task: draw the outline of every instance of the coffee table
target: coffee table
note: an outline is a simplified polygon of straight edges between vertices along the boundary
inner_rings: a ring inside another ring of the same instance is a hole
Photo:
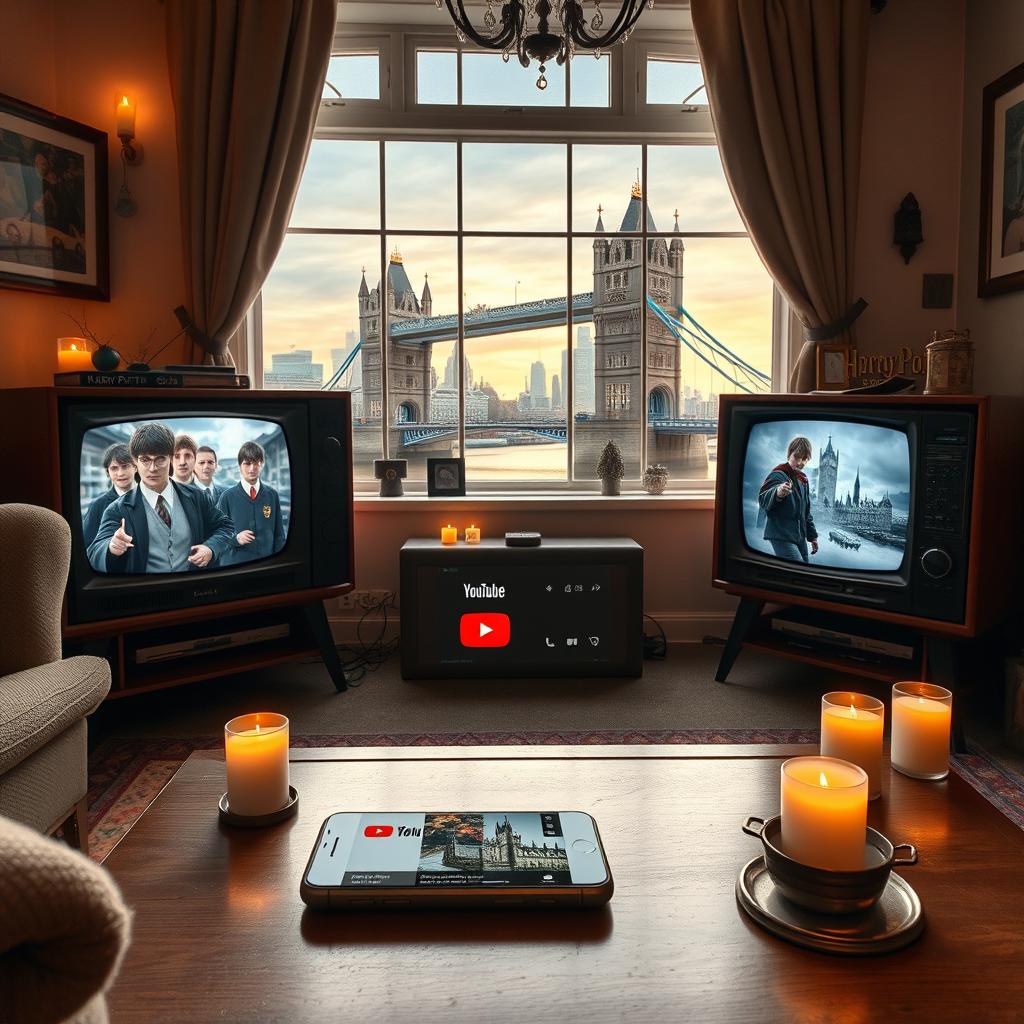
[[[870,805],[869,822],[894,840],[916,843],[921,862],[900,871],[921,897],[928,925],[914,945],[889,955],[850,960],[795,947],[765,932],[744,915],[733,898],[737,872],[761,847],[739,829],[746,815],[777,812],[780,760],[816,749],[799,746],[576,746],[299,749],[292,751],[291,778],[301,797],[298,817],[262,831],[237,830],[218,824],[217,801],[226,786],[223,759],[217,752],[195,752],[105,861],[135,911],[133,941],[109,999],[112,1022],[274,1022],[383,1021],[562,1022],[643,1021],[915,1022],[1019,1020],[1024,1006],[1024,835],[957,776],[930,784],[885,771],[882,800]],[[326,915],[306,910],[299,897],[299,880],[322,819],[335,810],[588,810],[597,818],[617,886],[608,908],[585,912],[505,911]]]

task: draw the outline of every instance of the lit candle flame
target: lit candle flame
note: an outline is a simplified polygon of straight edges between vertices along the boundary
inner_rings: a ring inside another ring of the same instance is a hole
[[[851,718],[855,718],[857,717],[856,712],[856,710],[853,704],[851,702],[850,709],[850,714]]]
[[[77,351],[77,347],[76,344],[72,343],[71,348],[72,351]]]
[[[828,788],[829,785],[825,774],[823,771],[819,773],[819,784],[824,788]]]
[[[124,106],[128,106],[129,102],[127,97],[128,96],[124,95],[122,96],[121,105]]]

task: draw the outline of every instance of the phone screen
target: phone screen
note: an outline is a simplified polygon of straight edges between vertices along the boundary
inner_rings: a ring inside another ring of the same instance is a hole
[[[307,878],[312,885],[348,888],[429,887],[552,887],[602,883],[607,876],[591,818],[580,812],[511,812],[505,813],[417,812],[410,813],[338,814],[328,819]]]

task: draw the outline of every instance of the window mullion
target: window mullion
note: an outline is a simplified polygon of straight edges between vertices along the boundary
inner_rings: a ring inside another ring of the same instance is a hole
[[[380,363],[382,452],[384,460],[390,458],[389,447],[390,414],[389,409],[389,384],[388,351],[390,340],[390,331],[388,301],[388,270],[385,161],[385,142],[382,138],[379,142],[379,179],[380,245],[380,284],[378,296],[380,312],[378,323]],[[364,395],[366,390],[364,383]]]
[[[463,179],[463,145],[460,140],[456,145],[456,204],[457,226],[457,296],[458,316],[457,320],[458,420],[457,428],[460,457],[464,460],[466,455],[465,436],[465,367],[464,296]],[[460,73],[460,100],[461,98],[461,71]]]
[[[649,197],[648,192],[648,147],[644,143],[641,147],[641,185],[642,197],[640,210],[641,226],[641,270],[640,293],[640,393],[639,399],[641,427],[639,476],[642,480],[647,463],[648,431],[647,386],[647,363],[648,359],[647,318],[648,258],[648,224],[647,217]]]
[[[565,378],[562,382],[563,403],[566,417],[567,456],[567,478],[571,483],[574,479],[574,390],[573,335],[574,321],[573,312],[573,146],[567,143],[566,174],[566,215],[567,287],[566,291],[567,319],[567,353]]]

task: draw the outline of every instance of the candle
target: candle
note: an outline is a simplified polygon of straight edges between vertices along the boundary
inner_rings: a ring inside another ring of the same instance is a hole
[[[225,749],[227,772],[227,798],[229,810],[235,814],[251,816],[269,814],[282,808],[289,801],[289,776],[288,759],[289,723],[287,717],[271,713],[246,714],[235,718],[225,725]]]
[[[465,540],[467,544],[479,544],[481,539],[481,529],[472,525],[465,530]]]
[[[130,101],[126,95],[122,95],[116,109],[116,132],[119,137],[130,139],[135,137],[135,118],[136,108],[135,103]]]
[[[893,685],[891,756],[892,767],[902,773],[919,779],[936,780],[945,778],[948,774],[952,695],[951,691],[940,686],[921,682],[900,682]]]
[[[450,524],[449,524],[441,529],[441,543],[447,545],[456,544],[458,539],[457,529]]]
[[[87,339],[77,338],[58,338],[57,367],[58,372],[83,371],[94,371],[91,348]]]
[[[869,800],[873,800],[881,796],[881,771],[884,713],[884,704],[875,698],[860,694],[833,691],[822,696],[821,725],[821,754],[850,762],[862,768],[868,775]]]
[[[797,757],[785,761],[782,766],[781,817],[781,841],[784,854],[800,863],[828,870],[859,870],[864,867],[865,859],[868,778],[863,769],[851,763],[831,757]]]

